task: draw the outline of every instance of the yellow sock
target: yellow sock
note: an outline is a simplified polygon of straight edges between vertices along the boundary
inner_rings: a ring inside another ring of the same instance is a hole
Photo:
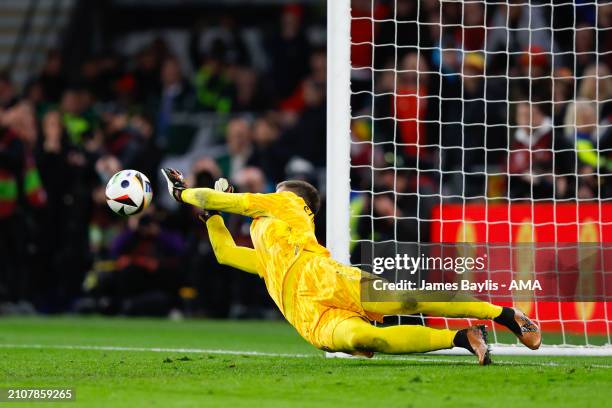
[[[375,335],[384,339],[386,344],[384,348],[378,351],[390,354],[397,354],[432,351],[436,350],[453,348],[453,341],[456,331],[444,329],[433,329],[425,326],[407,325],[399,325],[383,328],[379,328]]]
[[[465,317],[481,319],[493,319],[501,314],[503,307],[486,302],[475,301],[473,302],[419,302],[417,305],[417,312],[431,316],[448,317]]]
[[[441,317],[465,317],[481,319],[493,319],[501,314],[503,308],[487,302],[477,301],[464,301],[456,302],[416,302],[412,303],[392,302],[363,302],[362,305],[365,311],[387,315],[396,315],[422,313],[430,316]]]

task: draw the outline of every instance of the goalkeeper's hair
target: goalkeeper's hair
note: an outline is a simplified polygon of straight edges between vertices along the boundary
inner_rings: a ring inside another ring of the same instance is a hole
[[[321,202],[320,194],[316,188],[308,182],[300,180],[287,180],[277,184],[277,190],[282,187],[286,190],[294,193],[302,198],[313,213],[315,214],[319,211]]]

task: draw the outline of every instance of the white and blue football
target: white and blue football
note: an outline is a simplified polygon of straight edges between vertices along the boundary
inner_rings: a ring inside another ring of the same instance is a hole
[[[116,213],[123,216],[129,216],[139,213],[149,206],[152,200],[153,193],[149,179],[139,171],[128,169],[117,172],[108,182],[106,188],[106,197],[107,203],[112,210]]]

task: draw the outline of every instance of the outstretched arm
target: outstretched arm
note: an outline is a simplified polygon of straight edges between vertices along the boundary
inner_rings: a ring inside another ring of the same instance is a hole
[[[223,219],[220,215],[212,215],[206,222],[209,236],[217,261],[221,264],[233,267],[249,273],[258,274],[257,269],[257,258],[254,249],[246,247],[237,246],[234,241],[230,233],[225,226]]]
[[[222,192],[208,188],[187,188],[181,192],[181,201],[207,210],[214,210],[238,214],[248,216],[253,218],[262,217],[275,217],[283,219],[287,216],[290,209],[287,205],[288,203],[286,195],[291,193],[286,192],[261,194],[262,193],[232,193]]]
[[[165,168],[161,171],[168,184],[168,191],[177,201],[188,203],[206,210],[204,215],[198,217],[207,225],[210,240],[218,262],[250,273],[257,274],[257,258],[254,250],[250,248],[237,246],[224,224],[223,220],[218,211],[222,210],[254,217],[264,215],[264,212],[249,209],[248,198],[245,194],[233,194],[233,188],[225,179],[221,178],[215,182],[215,189],[203,188],[189,189],[180,171],[170,168]]]
[[[277,214],[287,200],[282,198],[284,193],[256,194],[245,193],[241,194],[229,192],[221,185],[215,187],[215,189],[205,188],[188,188],[181,173],[175,169],[165,168],[161,170],[168,183],[168,191],[177,201],[187,203],[206,210],[213,210],[234,213],[255,218],[265,216],[271,216],[273,212],[276,208]],[[224,179],[219,179],[224,181],[225,186],[229,189],[228,182]]]
[[[257,217],[267,215],[262,209],[250,207],[248,200],[248,193],[229,193],[217,191],[209,188],[188,188],[183,190],[180,197],[182,202],[207,210],[214,210],[239,214],[253,217]]]

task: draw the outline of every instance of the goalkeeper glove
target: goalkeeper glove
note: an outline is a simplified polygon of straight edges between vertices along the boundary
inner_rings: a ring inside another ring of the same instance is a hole
[[[214,189],[217,191],[229,193],[233,193],[234,191],[234,187],[230,184],[228,180],[224,178],[220,178],[215,182]]]
[[[161,171],[167,181],[169,193],[174,197],[177,202],[182,202],[181,194],[187,187],[186,183],[181,172],[175,169],[169,168],[162,168]]]

